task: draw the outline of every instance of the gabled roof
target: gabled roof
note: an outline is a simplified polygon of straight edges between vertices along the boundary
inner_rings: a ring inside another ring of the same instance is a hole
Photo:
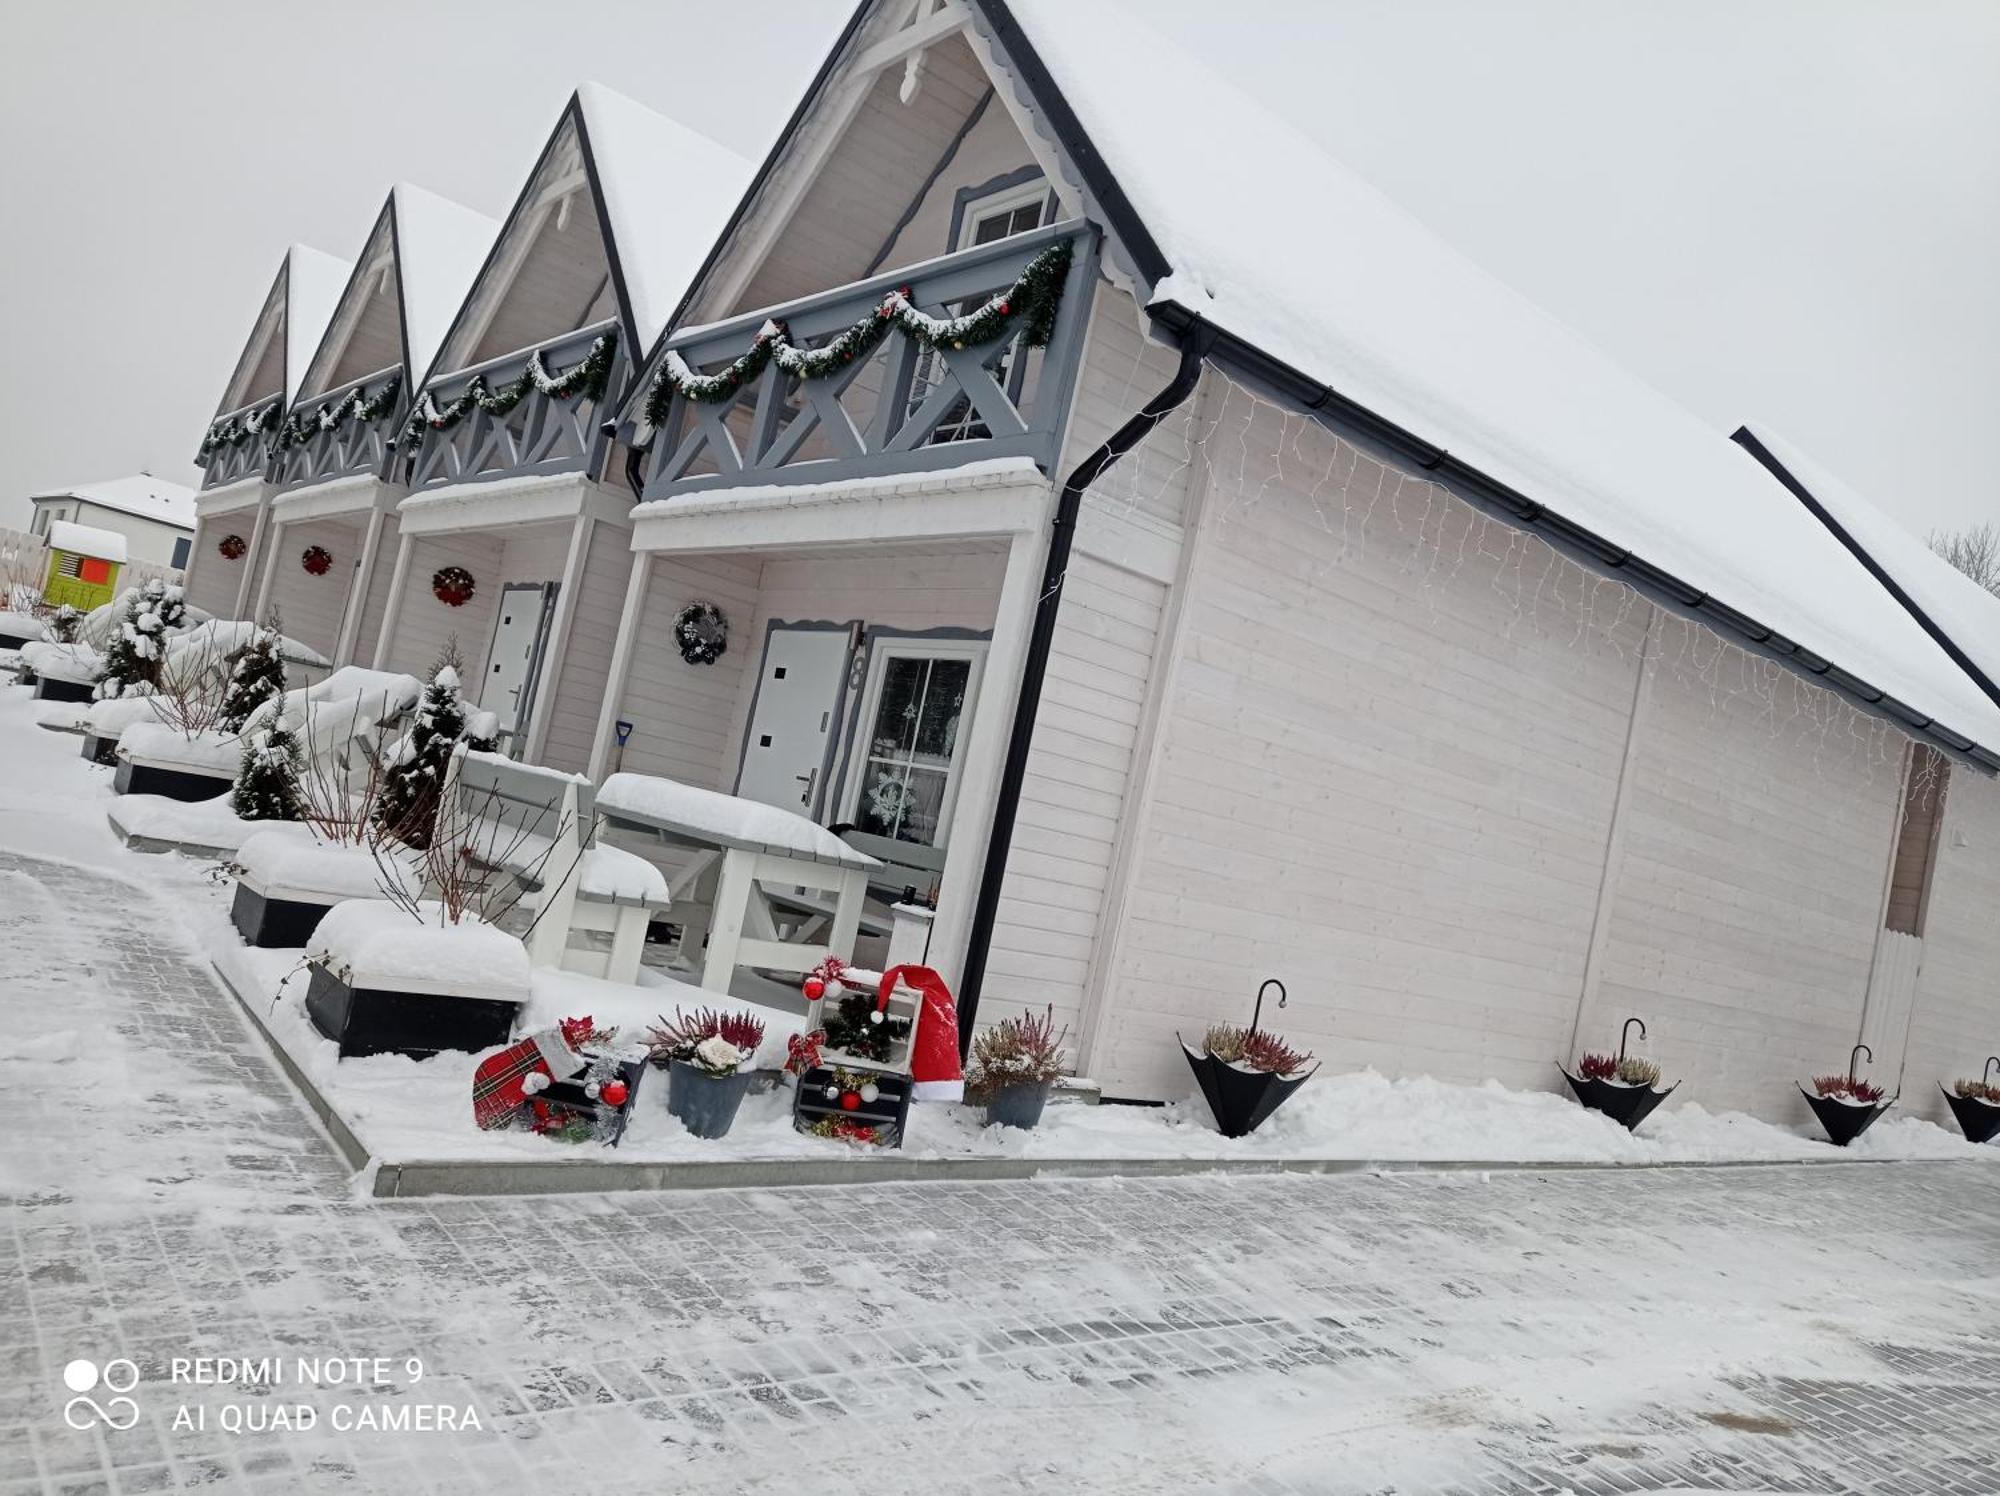
[[[59,521],[50,523],[47,539],[52,549],[110,561],[121,564],[127,560],[127,538],[118,532],[68,521]]]
[[[584,170],[597,210],[622,330],[635,359],[657,338],[751,179],[751,164],[719,143],[598,83],[581,84],[563,109],[476,274],[470,278],[421,378],[448,371],[438,366],[449,350],[457,363],[468,350],[452,347],[524,214],[531,209],[537,182],[568,130],[574,129]]]
[[[1885,692],[1955,736],[2000,751],[2000,711],[1827,530],[1718,433],[1458,253],[1231,81],[1227,56],[1194,56],[1162,37],[1143,10],[1114,0],[973,0],[1137,272],[1154,311],[1178,321],[1193,313],[1223,334],[1225,355],[1247,349],[1322,395],[1358,408],[1424,446],[1444,473],[1469,472],[1588,533],[1619,563],[1657,571],[1747,620],[1747,638],[1774,631],[1858,680],[1862,699]],[[1241,27],[1294,50],[1341,47],[1339,13],[1277,0],[1241,0]]]
[[[1993,701],[2000,706],[2000,599],[1939,557],[1930,547],[1858,492],[1769,428],[1760,424],[1741,427],[1734,437],[1890,590],[1920,626],[1929,632]]]
[[[414,378],[426,371],[499,230],[499,223],[486,215],[404,181],[392,187],[390,199],[408,371]]]
[[[287,298],[285,336],[285,398],[288,405],[296,395],[310,361],[319,344],[353,269],[352,263],[304,245],[295,244],[287,251]]]
[[[146,474],[131,476],[78,485],[43,490],[32,496],[32,503],[50,499],[73,498],[105,508],[189,529],[193,528],[196,519],[195,492],[186,486]]]

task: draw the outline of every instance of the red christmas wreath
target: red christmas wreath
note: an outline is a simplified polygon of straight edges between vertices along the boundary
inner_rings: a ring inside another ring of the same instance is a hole
[[[324,576],[330,569],[333,562],[332,553],[322,546],[315,545],[307,548],[301,555],[301,565],[307,573],[316,576]]]
[[[223,537],[218,546],[218,550],[221,556],[230,561],[240,560],[246,553],[248,548],[245,540],[239,535],[233,533]]]
[[[449,565],[436,571],[431,580],[434,595],[448,606],[461,607],[471,599],[475,590],[475,581],[470,572],[461,566]]]

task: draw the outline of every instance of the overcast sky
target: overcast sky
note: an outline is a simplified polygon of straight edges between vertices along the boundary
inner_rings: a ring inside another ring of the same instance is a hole
[[[2000,517],[2000,3],[1973,0],[1149,0],[1166,30],[1252,69],[1260,95],[1461,248],[1725,432],[1746,418],[1766,420],[1920,531]],[[848,10],[846,0],[341,0],[71,0],[14,10],[0,61],[5,277],[0,279],[0,524],[23,524],[30,491],[144,469],[193,483],[191,457],[286,243],[298,240],[353,258],[391,181],[404,177],[498,217],[507,208],[573,83],[592,76],[755,156],[767,146]],[[1289,3],[1336,7],[1349,28],[1339,55],[1303,56],[1244,20]]]

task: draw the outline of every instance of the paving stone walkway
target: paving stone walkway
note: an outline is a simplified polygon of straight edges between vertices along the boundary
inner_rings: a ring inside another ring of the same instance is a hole
[[[0,1164],[0,1495],[214,1490],[384,1492],[930,1491],[1600,1493],[1648,1491],[1990,1493],[2000,1489],[2000,1206],[1981,1170],[1946,1164],[1494,1176],[1228,1177],[494,1200],[368,1202],[180,933],[183,905],[102,873],[0,854],[0,1090],[10,1104]],[[135,1364],[132,1427],[102,1387],[80,1408],[62,1378],[71,1360]],[[275,1385],[174,1383],[175,1358],[278,1358]],[[478,1429],[376,1428],[429,1407],[472,1408]],[[368,1366],[299,1381],[299,1359],[364,1358]]]

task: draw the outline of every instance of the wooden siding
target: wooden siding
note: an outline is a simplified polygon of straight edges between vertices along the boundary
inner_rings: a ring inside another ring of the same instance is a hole
[[[191,549],[187,598],[191,605],[226,619],[233,615],[247,557],[234,560],[224,557],[217,549],[223,538],[231,534],[238,534],[247,544],[250,540],[254,510],[198,520]]]
[[[1141,313],[1131,297],[1102,282],[1094,300],[1057,476],[1065,475],[1168,383],[1178,368],[1178,351],[1144,336]],[[1110,514],[1137,513],[1175,525],[1181,523],[1193,458],[1189,435],[1203,435],[1201,419],[1189,413],[1171,417],[1151,437],[1120,460],[1085,496],[1088,506]]]
[[[448,641],[455,639],[466,668],[464,677],[469,695],[476,696],[476,682],[482,670],[498,596],[503,541],[489,532],[471,532],[419,536],[414,539],[396,625],[385,660],[385,668],[427,678]],[[475,579],[475,595],[462,607],[451,607],[436,599],[430,580],[438,568],[453,564],[465,567]],[[393,569],[394,551],[385,558]]]
[[[1923,936],[1935,849],[1949,774],[1943,755],[1926,745],[1914,745],[1910,755],[1885,920],[1887,929],[1918,937]]]
[[[692,601],[712,601],[732,620],[749,619],[755,611],[758,563],[736,557],[655,557],[619,713],[635,725],[621,759],[615,748],[612,763],[630,771],[660,775],[703,787],[727,789],[723,763],[736,715],[739,686],[758,653],[737,634],[720,660],[700,667],[685,663],[672,643],[673,618]]]
[[[283,633],[331,659],[335,648],[343,612],[356,580],[365,520],[358,522],[339,519],[322,519],[284,525],[279,538],[269,592],[269,605],[278,608]],[[312,546],[324,547],[333,559],[325,575],[313,576],[301,564],[302,555]]]
[[[301,398],[343,385],[385,369],[401,370],[403,362],[400,299],[393,263],[385,262],[388,273],[385,286],[380,270],[372,271],[352,285],[350,301],[359,303],[355,321],[324,379],[314,382],[301,392]]]
[[[541,762],[573,773],[586,769],[621,618],[621,609],[632,561],[629,530],[610,522],[594,523],[585,556],[564,659],[550,664],[555,692]]]
[[[1008,112],[995,100],[988,100],[975,123],[951,149],[947,159],[939,163],[936,179],[915,203],[905,206],[908,221],[881,257],[881,269],[914,264],[955,251],[960,246],[953,240],[953,219],[959,193],[1034,165],[1034,158]]]
[[[1903,1077],[1904,1108],[1953,1126],[1935,1083],[1980,1074],[1986,1056],[2000,1051],[2000,872],[2000,781],[1955,768],[1945,805]]]
[[[363,601],[363,610],[354,639],[353,663],[366,665],[373,659],[394,578],[395,562],[399,545],[399,523],[395,514],[384,514],[367,596]]]

